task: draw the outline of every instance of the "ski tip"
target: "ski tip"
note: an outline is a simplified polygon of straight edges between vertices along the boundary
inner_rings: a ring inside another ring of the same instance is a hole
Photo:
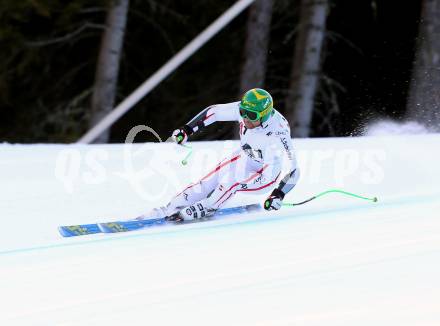
[[[65,237],[69,237],[73,236],[64,226],[60,226],[59,225],[58,230],[61,235],[61,236]]]

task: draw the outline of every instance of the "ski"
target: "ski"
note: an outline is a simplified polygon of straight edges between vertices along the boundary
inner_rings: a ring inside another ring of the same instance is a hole
[[[111,233],[124,232],[136,230],[146,227],[157,225],[161,225],[168,221],[164,218],[158,218],[156,219],[134,220],[124,221],[110,222],[102,223],[98,223],[98,226],[101,232],[106,233]]]
[[[101,233],[113,233],[133,231],[148,227],[157,226],[167,224],[187,224],[185,223],[178,223],[166,220],[166,218],[157,218],[155,219],[135,220],[119,221],[99,223],[64,226],[57,227],[60,233],[63,237],[71,237],[78,236]],[[247,212],[256,211],[260,209],[262,205],[256,204],[251,204],[249,205],[239,206],[235,207],[220,209],[216,211],[215,215],[207,219],[201,219],[195,221],[203,221],[222,216],[246,213]]]
[[[58,229],[60,233],[63,237],[69,237],[85,235],[100,233],[101,231],[98,226],[99,225],[95,223],[93,224],[72,225],[68,226],[59,226]]]

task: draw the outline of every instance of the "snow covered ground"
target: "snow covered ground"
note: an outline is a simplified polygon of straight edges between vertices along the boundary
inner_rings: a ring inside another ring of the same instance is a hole
[[[236,146],[236,142],[202,142],[193,144],[194,152],[186,166],[179,164],[188,151],[172,144],[116,145],[0,145],[0,325],[321,325],[440,325],[440,135],[428,135],[295,140],[302,175],[299,185],[286,197],[285,202],[296,202],[331,188],[338,188],[368,196],[378,196],[379,202],[373,203],[337,194],[330,194],[297,208],[286,208],[274,213],[261,212],[188,225],[159,227],[124,234],[61,238],[56,226],[132,218],[162,204],[190,181],[195,181]],[[265,195],[237,197],[231,205],[261,201]]]

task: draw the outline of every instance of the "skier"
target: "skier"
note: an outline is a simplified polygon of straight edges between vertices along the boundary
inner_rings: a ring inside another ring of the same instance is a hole
[[[299,171],[293,151],[289,125],[286,119],[277,111],[273,107],[273,100],[270,94],[263,89],[255,88],[246,92],[240,102],[213,105],[206,108],[185,125],[172,133],[173,140],[178,144],[184,144],[190,135],[217,121],[239,121],[241,148],[237,150],[228,158],[222,161],[209,173],[196,183],[191,184],[173,198],[167,206],[153,209],[146,217],[166,217],[171,220],[180,221],[186,221],[211,216],[220,207],[238,192],[257,192],[273,190],[264,203],[264,209],[269,210],[280,210],[284,196],[296,185],[299,175]],[[287,156],[290,164],[288,172],[277,185],[282,168],[282,161],[283,151]]]

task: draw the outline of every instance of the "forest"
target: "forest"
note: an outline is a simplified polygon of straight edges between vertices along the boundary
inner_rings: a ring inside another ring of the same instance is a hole
[[[378,0],[255,0],[225,27],[139,101],[94,142],[122,143],[132,126],[143,124],[153,128],[162,137],[167,138],[172,130],[184,124],[204,108],[212,104],[237,101],[248,88],[259,87],[266,89],[273,95],[275,108],[288,117],[294,137],[332,137],[361,135],[365,126],[380,119],[399,121],[416,120],[432,130],[438,130],[440,123],[439,103],[440,61],[440,0],[414,0],[408,1]],[[212,0],[184,1],[180,0],[3,0],[0,6],[0,142],[21,143],[74,143],[237,1],[233,0],[216,1]],[[229,122],[210,126],[194,140],[233,139],[236,135]],[[137,141],[153,141],[154,137],[145,135]]]

